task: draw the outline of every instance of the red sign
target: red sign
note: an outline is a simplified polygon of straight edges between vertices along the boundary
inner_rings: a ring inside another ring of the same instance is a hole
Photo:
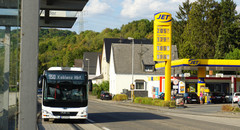
[[[231,82],[234,83],[234,76],[231,77]]]

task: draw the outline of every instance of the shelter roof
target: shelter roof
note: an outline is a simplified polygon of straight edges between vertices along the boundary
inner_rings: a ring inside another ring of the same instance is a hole
[[[82,11],[85,6],[89,0],[40,0],[40,19],[39,23],[40,27],[62,28],[71,28],[74,24],[77,18],[77,16],[76,18],[77,11]],[[0,26],[20,26],[19,22],[18,22],[20,17],[15,14],[16,15],[10,14],[6,14],[4,15],[0,15]],[[13,12],[11,11],[19,8],[19,0],[6,0],[4,1],[0,1],[0,9],[6,9],[10,10],[7,12]],[[65,14],[57,13],[60,14],[62,15],[58,16],[54,13],[61,11],[65,12]],[[70,14],[75,14],[75,16],[70,16]]]

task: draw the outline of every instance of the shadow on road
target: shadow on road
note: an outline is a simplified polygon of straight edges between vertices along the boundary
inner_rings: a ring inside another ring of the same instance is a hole
[[[113,122],[130,121],[145,120],[158,120],[171,119],[171,118],[150,113],[134,112],[111,112],[107,113],[89,113],[88,117],[90,118],[88,119],[93,119],[96,123],[100,123]]]
[[[66,124],[70,123],[77,124],[81,123],[85,123],[85,120],[75,119],[55,119],[54,118],[53,123],[68,123]]]

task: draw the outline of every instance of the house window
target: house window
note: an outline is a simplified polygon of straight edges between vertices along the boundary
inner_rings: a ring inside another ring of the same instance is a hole
[[[140,90],[140,89],[143,90],[144,88],[144,81],[135,81],[137,83],[135,83],[136,85],[135,89]]]
[[[154,68],[153,70],[154,66],[152,65],[145,65],[145,72],[153,72]]]

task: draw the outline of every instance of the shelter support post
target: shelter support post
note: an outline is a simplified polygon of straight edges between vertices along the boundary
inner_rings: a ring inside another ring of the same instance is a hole
[[[20,61],[20,79],[19,102],[19,107],[18,130],[36,130],[37,128],[37,98],[38,74],[38,42],[39,20],[39,0],[22,0],[21,3],[21,28]]]

